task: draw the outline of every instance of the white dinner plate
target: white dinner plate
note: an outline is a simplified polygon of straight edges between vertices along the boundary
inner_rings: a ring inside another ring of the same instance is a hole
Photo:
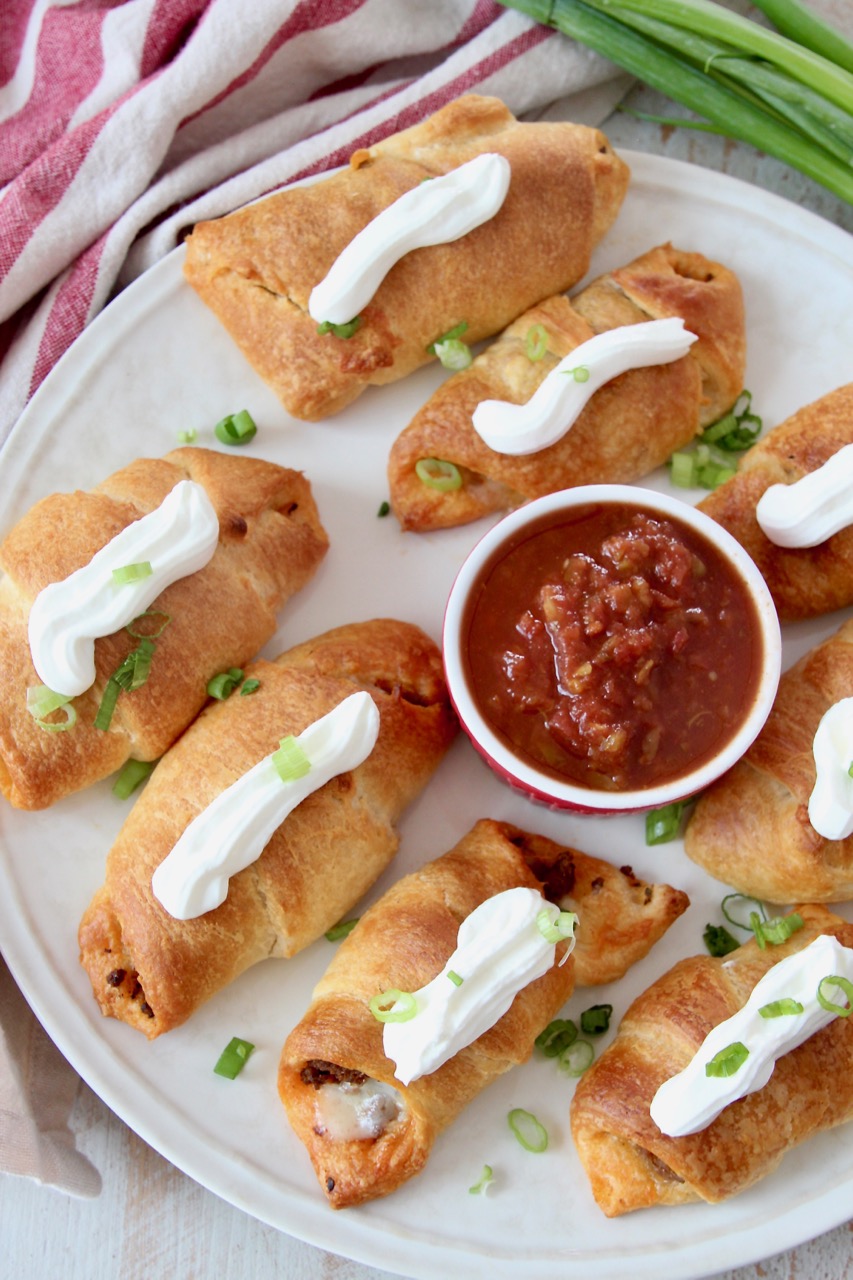
[[[549,1061],[533,1059],[485,1091],[437,1142],[424,1172],[390,1197],[356,1210],[329,1210],[303,1149],[290,1130],[275,1088],[279,1052],[333,951],[324,938],[292,961],[266,961],[209,1002],[185,1025],[151,1043],[123,1024],[102,1018],[78,961],[77,922],[101,879],[106,854],[131,802],[116,801],[107,782],[38,814],[0,808],[0,935],[4,955],[33,1008],[66,1057],[109,1106],[164,1156],[220,1196],[291,1235],[378,1267],[421,1279],[456,1276],[539,1280],[554,1267],[563,1278],[686,1280],[758,1259],[810,1238],[848,1218],[853,1200],[853,1133],[843,1128],[810,1141],[758,1187],[723,1205],[648,1210],[608,1222],[595,1205],[572,1147],[567,1114],[573,1085]],[[402,533],[393,516],[381,519],[387,449],[445,373],[432,366],[393,386],[369,391],[339,417],[311,425],[291,420],[182,279],[180,249],[124,291],[92,324],[46,380],[18,424],[0,460],[3,532],[45,493],[93,484],[139,455],[159,455],[176,446],[179,429],[197,428],[199,444],[217,447],[211,427],[228,412],[249,408],[260,430],[246,451],[307,472],[331,539],[331,551],[310,585],[286,607],[270,655],[333,625],[388,614],[415,622],[438,639],[444,602],[456,569],[484,525],[423,536]],[[733,266],[742,280],[748,315],[748,385],[767,428],[852,377],[853,237],[774,196],[714,172],[646,155],[627,154],[634,175],[621,213],[593,259],[591,276],[666,240]],[[427,789],[403,820],[401,853],[370,899],[398,876],[452,846],[481,817],[506,819],[687,890],[693,905],[645,960],[613,987],[576,993],[566,1010],[571,1017],[594,1002],[612,1002],[616,1021],[635,995],[681,956],[701,951],[704,923],[719,922],[723,888],[687,861],[680,843],[646,848],[642,816],[604,819],[562,815],[529,802],[494,779],[466,741],[458,740]],[[517,1144],[505,1120],[513,1106],[533,1110],[551,1135],[547,1152],[533,1155]],[[230,1083],[211,1071],[220,1051],[234,1034],[258,1046],[241,1077]],[[838,627],[837,615],[785,629],[785,664]],[[495,1172],[487,1195],[468,1195],[487,1162]],[[645,482],[652,488],[669,486],[663,471]]]

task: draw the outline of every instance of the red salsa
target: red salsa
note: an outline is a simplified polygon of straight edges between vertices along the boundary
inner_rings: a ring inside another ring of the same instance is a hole
[[[764,656],[756,608],[741,576],[710,541],[684,523],[620,503],[598,503],[548,515],[496,549],[472,590],[463,625],[465,675],[475,701],[500,738],[517,754],[559,779],[607,790],[645,788],[685,775],[717,753],[739,728],[753,703]]]

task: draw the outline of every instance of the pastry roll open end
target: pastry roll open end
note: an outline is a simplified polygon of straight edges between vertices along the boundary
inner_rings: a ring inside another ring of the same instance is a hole
[[[480,1091],[506,1071],[530,1058],[536,1037],[570,997],[575,983],[575,951],[560,965],[563,944],[558,944],[552,968],[521,989],[495,1024],[432,1071],[404,1084],[395,1076],[395,1064],[384,1053],[382,1025],[368,1008],[371,997],[388,990],[415,992],[439,975],[455,949],[460,924],[491,896],[520,886],[535,890],[544,900],[579,914],[578,938],[587,936],[583,970],[587,980],[602,981],[615,970],[621,972],[649,949],[674,916],[652,899],[668,897],[611,865],[505,823],[482,819],[452,850],[399,881],[366,913],[340,947],[316,989],[305,1016],[286,1039],[279,1066],[279,1092],[293,1130],[305,1146],[330,1205],[347,1208],[387,1194],[422,1170],[436,1138]],[[607,928],[618,900],[628,918],[617,958],[606,958]]]
[[[650,1107],[659,1086],[686,1067],[710,1031],[742,1008],[761,977],[777,962],[806,947],[822,934],[833,934],[845,946],[853,946],[853,926],[818,904],[797,907],[805,926],[783,943],[761,948],[752,940],[721,960],[699,955],[681,961],[636,999],[623,1018],[614,1041],[580,1079],[571,1106],[572,1135],[596,1202],[609,1218],[642,1208],[702,1201],[716,1204],[748,1188],[777,1168],[785,1154],[806,1138],[853,1118],[853,1094],[848,1067],[853,1044],[853,1018],[840,1017],[777,1060],[772,1076],[763,1087],[729,1104],[707,1127],[682,1137],[665,1136],[651,1118]]]
[[[464,524],[557,490],[582,484],[628,482],[649,473],[734,405],[742,389],[745,366],[745,320],[741,285],[732,270],[699,254],[663,244],[595,280],[572,298],[555,293],[516,318],[468,367],[448,378],[420,409],[392,446],[387,467],[392,506],[403,528],[418,532]],[[472,423],[476,408],[485,399],[524,405],[563,358],[596,335],[630,325],[679,317],[696,339],[687,355],[673,362],[628,370],[598,389],[562,438],[534,453],[517,456],[496,452],[481,439]],[[444,491],[423,483],[417,472],[419,461],[431,458],[451,463],[459,473],[461,485]],[[531,336],[543,346],[531,359]]]

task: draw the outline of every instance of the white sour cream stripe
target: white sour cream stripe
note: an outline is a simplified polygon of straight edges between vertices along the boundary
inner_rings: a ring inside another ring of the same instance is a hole
[[[203,568],[213,556],[219,540],[218,516],[203,486],[188,480],[177,483],[159,507],[126,527],[84,565],[63,580],[46,586],[36,597],[29,615],[28,636],[33,663],[40,679],[50,690],[68,697],[78,696],[91,686],[96,676],[94,655],[95,639],[117,632],[146,610],[170,584]],[[111,571],[147,561],[152,565],[151,574],[134,582],[116,584]]]
[[[295,738],[312,766],[305,776],[284,782],[276,770],[271,753],[225,790],[191,822],[152,877],[152,891],[163,907],[176,919],[189,920],[216,908],[226,899],[230,877],[256,861],[279,826],[301,801],[339,774],[356,768],[371,754],[379,732],[380,716],[369,693],[362,691],[349,696]]]
[[[474,428],[487,446],[496,452],[513,456],[521,456],[537,452],[559,441],[572,426],[591,397],[601,386],[630,369],[672,362],[686,355],[696,338],[678,317],[619,327],[596,335],[575,348],[549,373],[528,401],[522,404],[493,400],[482,401],[472,414]],[[588,372],[586,381],[577,381],[571,374],[579,367]]]
[[[743,1008],[713,1029],[686,1068],[659,1087],[650,1107],[651,1118],[662,1132],[674,1138],[697,1132],[708,1126],[730,1103],[762,1088],[770,1079],[777,1059],[800,1045],[838,1016],[822,1008],[816,997],[821,980],[834,974],[853,981],[853,949],[844,947],[833,936],[821,935],[804,949],[781,960],[760,979]],[[711,1058],[735,1042],[742,1042],[750,1052],[744,1064],[729,1077],[707,1077],[704,1066]],[[757,1011],[763,1006],[788,997],[804,1005],[802,1013],[763,1019]],[[844,1003],[843,997],[830,993],[830,998]]]
[[[853,443],[841,448],[820,467],[789,485],[779,483],[769,487],[756,505],[756,517],[761,528],[770,541],[784,548],[804,548],[816,546],[853,523]]]
[[[508,191],[511,173],[509,162],[501,155],[485,153],[447,173],[425,181],[402,195],[362,229],[342,251],[323,280],[310,293],[308,312],[317,322],[348,323],[369,303],[384,278],[399,259],[412,250],[455,241],[494,216],[501,207]]]
[[[537,890],[518,887],[496,894],[479,905],[460,925],[456,948],[439,975],[424,987],[413,993],[418,1011],[409,1021],[384,1023],[383,1042],[385,1055],[396,1064],[395,1075],[404,1085],[435,1070],[494,1025],[509,1008],[517,993],[553,967],[557,945],[546,941],[537,924],[537,917],[545,910],[551,923],[561,914],[557,905],[546,902]],[[451,972],[463,980],[459,986],[448,976]]]
[[[849,772],[853,758],[853,696],[840,700],[827,710],[820,722],[813,741],[813,752],[816,769],[816,781],[808,803],[809,822],[818,834],[829,840],[845,839],[853,833],[853,779]]]

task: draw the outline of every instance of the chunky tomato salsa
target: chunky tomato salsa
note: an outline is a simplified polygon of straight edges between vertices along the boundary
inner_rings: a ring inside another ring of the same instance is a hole
[[[753,702],[764,656],[758,616],[744,581],[712,543],[685,524],[619,503],[602,503],[548,516],[497,550],[472,591],[465,623],[466,679],[483,714],[509,747],[553,776],[600,789],[643,789],[684,775],[715,754],[738,729]]]

